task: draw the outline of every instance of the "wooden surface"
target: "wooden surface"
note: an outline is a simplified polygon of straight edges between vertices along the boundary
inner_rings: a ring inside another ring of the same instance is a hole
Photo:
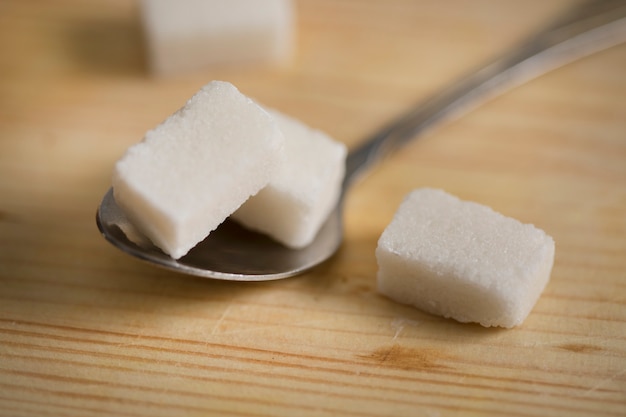
[[[298,49],[292,64],[278,69],[241,68],[217,69],[176,78],[154,79],[147,75],[137,8],[130,0],[0,0],[0,416],[144,416],[263,415],[428,416],[472,415],[545,416],[625,416],[626,407],[626,45],[615,47],[539,78],[434,131],[385,162],[353,190],[347,202],[345,243],[336,257],[308,274],[284,281],[250,284],[213,281],[174,274],[146,265],[118,251],[99,236],[94,220],[96,207],[110,183],[112,165],[122,152],[208,81],[219,78],[235,83],[243,92],[323,130],[351,146],[397,114],[541,26],[573,2],[554,0],[511,1],[361,0],[309,0],[298,2]],[[419,186],[440,187],[463,198],[486,204],[505,214],[537,225],[553,236],[558,247],[551,282],[523,326],[510,330],[488,329],[434,317],[384,298],[375,291],[375,242],[406,193]]]

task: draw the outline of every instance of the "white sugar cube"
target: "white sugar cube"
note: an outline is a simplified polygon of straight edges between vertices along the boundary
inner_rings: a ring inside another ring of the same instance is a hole
[[[115,200],[136,227],[156,245],[173,258],[180,258],[202,240],[246,200],[266,185],[278,167],[282,164],[284,139],[276,123],[268,113],[228,83],[215,80],[202,88],[179,110],[154,129],[146,133],[143,141],[130,147],[120,160],[116,163],[112,180]]]
[[[267,186],[243,205],[232,217],[249,228],[265,233],[287,246],[294,248],[302,248],[311,242],[338,201],[345,170],[346,146],[342,143],[335,141],[320,131],[311,129],[299,121],[273,110],[268,110],[278,123],[285,139],[285,163],[280,166],[274,177]]]
[[[412,305],[428,312],[464,322],[476,322],[486,326],[512,327],[521,324],[530,312],[548,282],[553,264],[555,248],[553,239],[541,230],[533,226],[502,215],[485,206],[476,203],[463,201],[440,190],[424,188],[413,191],[403,201],[393,219],[379,239],[376,255],[379,267],[378,288],[380,292],[399,302]]]
[[[295,22],[295,11],[291,0],[142,0],[142,14],[148,47],[150,65],[153,72],[163,75],[192,71],[218,65],[251,64],[275,64],[286,60],[291,54],[294,42]]]

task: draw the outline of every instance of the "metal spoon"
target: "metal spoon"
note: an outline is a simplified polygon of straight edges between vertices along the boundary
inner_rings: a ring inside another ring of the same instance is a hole
[[[486,99],[531,79],[552,69],[592,53],[626,41],[626,2],[622,0],[594,0],[578,6],[553,24],[516,48],[424,103],[417,106],[366,140],[348,155],[342,195],[339,202],[311,244],[300,251],[289,249],[264,236],[247,230],[228,220],[181,259],[175,260],[165,254],[137,232],[116,204],[111,189],[106,193],[96,216],[98,228],[106,239],[121,250],[150,263],[182,273],[217,279],[243,281],[260,281],[284,278],[299,274],[325,261],[337,251],[343,238],[342,212],[344,196],[357,177],[375,163],[434,124],[475,106]]]

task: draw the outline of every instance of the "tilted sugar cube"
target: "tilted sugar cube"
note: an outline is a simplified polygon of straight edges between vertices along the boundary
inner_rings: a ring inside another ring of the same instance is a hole
[[[274,110],[268,110],[277,122],[285,139],[285,160],[267,186],[241,206],[231,217],[249,228],[265,233],[287,246],[294,248],[301,248],[311,243],[338,200],[345,171],[346,146],[342,143],[335,141],[323,132],[312,129],[299,121]]]
[[[155,74],[168,75],[197,70],[217,65],[252,64],[276,64],[287,60],[292,53],[294,46],[295,20],[295,11],[291,0],[144,0],[141,4],[144,31],[148,46],[148,56],[151,69]]]
[[[413,191],[403,201],[391,222],[380,237],[376,253],[378,264],[378,288],[380,292],[399,302],[412,305],[428,312],[464,322],[476,322],[486,326],[512,327],[521,324],[529,314],[548,282],[553,264],[555,248],[553,239],[538,228],[501,215],[490,208],[476,203],[463,201],[440,190],[424,188]]]
[[[112,181],[115,200],[136,227],[167,254],[176,259],[184,255],[221,223],[247,199],[265,186],[282,163],[284,139],[278,125],[268,113],[228,83],[215,80],[202,88],[179,110],[154,129],[146,133],[143,141],[130,147],[115,166]]]

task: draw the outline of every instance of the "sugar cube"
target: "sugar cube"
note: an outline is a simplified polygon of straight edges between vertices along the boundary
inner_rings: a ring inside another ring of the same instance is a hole
[[[202,240],[246,200],[265,186],[282,163],[284,140],[281,132],[273,118],[262,108],[241,93],[232,84],[214,80],[202,88],[179,110],[154,129],[147,132],[143,140],[129,148],[115,166],[112,180],[115,200],[136,227],[156,245],[173,258],[180,258]]]
[[[144,30],[147,42],[150,67],[155,74],[168,75],[198,70],[218,65],[251,64],[276,64],[287,60],[293,51],[295,26],[295,11],[291,0],[143,0],[141,6]]]
[[[514,327],[521,324],[531,311],[548,282],[553,265],[555,248],[553,239],[540,229],[500,214],[483,205],[461,200],[441,190],[425,188],[415,190],[408,195],[379,239],[376,254],[378,265],[378,290],[398,302],[412,305],[427,312],[465,322],[477,322],[484,326]]]
[[[338,200],[345,170],[346,146],[342,143],[335,141],[323,132],[310,128],[301,122],[272,109],[267,110],[273,116],[281,130],[285,139],[285,160],[267,186],[241,206],[231,217],[249,228],[268,234],[276,240],[291,248],[301,248],[309,244],[314,238]]]

